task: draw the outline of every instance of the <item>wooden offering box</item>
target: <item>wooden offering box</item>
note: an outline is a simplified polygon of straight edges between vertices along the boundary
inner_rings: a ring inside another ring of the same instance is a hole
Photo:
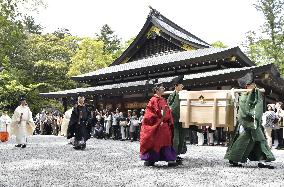
[[[183,125],[183,128],[187,128],[191,125],[206,126],[211,126],[212,129],[216,129],[216,127],[227,127],[229,131],[233,131],[234,121],[234,105],[230,91],[231,90],[205,90],[203,91],[182,91],[179,93],[180,103],[180,121]]]

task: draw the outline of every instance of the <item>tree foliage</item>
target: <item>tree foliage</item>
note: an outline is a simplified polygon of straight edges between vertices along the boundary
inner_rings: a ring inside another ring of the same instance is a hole
[[[80,38],[72,35],[68,29],[62,28],[57,30],[52,33],[42,34],[42,26],[36,23],[33,17],[22,13],[21,9],[32,11],[37,10],[37,7],[42,5],[42,0],[0,0],[0,109],[5,107],[12,111],[18,104],[19,97],[23,95],[27,96],[28,104],[34,113],[39,112],[42,107],[53,107],[62,109],[61,103],[57,101],[41,98],[38,93],[55,91],[76,88],[76,83],[71,80],[70,76],[91,72],[107,66],[122,53],[121,42],[108,25],[104,25],[96,38]]]
[[[225,48],[229,47],[222,42],[220,41],[216,41],[211,44],[213,47],[220,48]]]
[[[97,34],[97,38],[98,40],[103,42],[104,46],[103,45],[103,50],[104,54],[109,54],[113,55],[113,58],[117,58],[119,55],[117,53],[121,47],[121,41],[118,37],[110,27],[110,26],[106,24],[104,25],[103,25],[100,31],[100,34]]]
[[[112,56],[104,53],[104,45],[103,41],[101,41],[89,38],[85,38],[80,41],[79,47],[72,58],[72,63],[70,67],[69,74],[71,76],[86,73],[97,70],[98,69],[103,68],[107,66],[111,63],[113,59]]]
[[[246,43],[247,47],[247,52],[249,56],[252,60],[258,64],[274,63],[279,69],[282,75],[284,75],[284,44],[283,46],[284,38],[284,22],[283,18],[284,12],[284,0],[257,0],[256,5],[255,3],[255,8],[263,14],[265,21],[261,29],[262,33],[258,33],[254,31],[247,32],[247,39]]]

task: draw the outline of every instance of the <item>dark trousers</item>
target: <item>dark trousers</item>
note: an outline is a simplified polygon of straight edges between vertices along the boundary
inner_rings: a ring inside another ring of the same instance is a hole
[[[224,127],[216,127],[216,135],[215,133],[216,137],[217,143],[218,144],[225,142],[226,142],[226,133],[224,131]]]
[[[182,127],[182,123],[178,122],[175,122],[174,125],[174,133],[173,142],[173,146],[177,154],[178,155],[183,153],[185,148],[184,146],[185,138],[185,131]]]
[[[188,129],[189,133],[189,138],[190,144],[197,144],[198,143],[198,139],[197,135],[198,127],[194,125],[191,125],[191,127],[190,125]]]
[[[274,138],[276,137],[276,130],[274,129],[272,129],[272,134],[271,132],[272,140],[272,144],[274,144],[274,140],[278,138]]]
[[[75,134],[75,140],[80,141],[83,139],[85,141],[87,141],[88,137],[86,125],[85,123],[80,123],[82,124],[78,124],[76,127]]]
[[[275,132],[276,136],[277,134],[278,144],[279,142],[278,147],[283,147],[284,146],[283,143],[283,128],[279,128],[281,129],[276,129]]]
[[[120,126],[118,125],[113,125],[112,128],[113,126],[114,139],[117,139],[115,140],[119,139],[119,132]]]

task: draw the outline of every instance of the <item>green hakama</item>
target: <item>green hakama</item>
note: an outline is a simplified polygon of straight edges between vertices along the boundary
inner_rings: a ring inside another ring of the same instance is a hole
[[[242,93],[239,100],[239,104],[238,119],[233,138],[230,143],[226,153],[225,158],[231,161],[245,163],[248,159],[251,161],[258,161],[262,160],[269,161],[274,161],[275,158],[270,149],[265,138],[261,124],[261,119],[263,112],[263,101],[261,93],[257,88],[253,91],[248,93]]]
[[[185,153],[187,148],[186,149],[185,136],[185,130],[182,126],[182,123],[179,122],[180,116],[180,104],[179,95],[175,90],[168,98],[168,103],[172,111],[172,115],[174,120],[174,131],[173,142],[173,146],[177,154],[177,155]]]

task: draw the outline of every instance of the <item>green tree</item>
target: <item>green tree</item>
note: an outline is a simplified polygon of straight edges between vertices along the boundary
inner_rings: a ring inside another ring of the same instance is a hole
[[[76,52],[72,58],[72,63],[68,74],[71,76],[77,75],[90,72],[107,66],[111,63],[113,59],[111,55],[109,54],[105,54],[103,48],[104,50],[104,45],[103,41],[99,41],[95,39],[87,38],[83,38],[80,42],[79,46]]]
[[[26,14],[20,13],[18,6],[23,5],[27,2],[37,3],[37,0],[30,0],[26,1],[20,0],[0,0],[0,67],[5,69],[0,74],[0,96],[1,106],[10,108],[11,111],[17,106],[19,97],[21,95],[26,95],[29,101],[29,105],[34,112],[38,112],[44,103],[50,102],[40,97],[38,93],[43,92],[56,91],[60,89],[67,89],[72,88],[76,85],[67,75],[71,62],[71,58],[76,50],[78,41],[76,37],[51,34],[41,35],[41,26],[35,23],[34,19]],[[33,8],[29,3],[27,7]]]
[[[104,44],[103,49],[104,54],[112,54],[116,59],[117,55],[116,53],[121,47],[121,41],[111,28],[110,29],[109,25],[105,24],[106,25],[103,25],[100,31],[100,34],[97,34],[97,38],[99,41],[103,41]]]
[[[33,104],[35,110],[38,111],[42,106],[46,106],[48,102],[39,96],[39,93],[55,91],[76,88],[76,83],[70,79],[68,73],[72,63],[72,58],[76,51],[78,47],[79,38],[66,34],[62,35],[62,34],[56,35],[58,34],[30,34],[26,42],[28,54],[26,58],[28,59],[25,65],[23,74],[28,74],[23,80],[27,83],[34,85],[38,85],[29,93],[32,95],[34,103]],[[51,102],[53,101],[47,100]]]
[[[229,47],[222,42],[220,41],[216,41],[211,44],[213,47],[220,48],[225,48]]]
[[[12,68],[11,67],[9,63],[8,59],[4,59],[3,63],[2,64],[4,68],[4,70],[0,72],[0,106],[2,107],[6,107],[9,109],[14,109],[20,96],[23,95],[29,91],[30,89],[21,84],[17,76],[17,70]]]
[[[284,0],[257,0],[257,2],[255,5],[256,9],[262,13],[264,17],[265,21],[262,27],[262,33],[257,33],[253,31],[248,32],[246,44],[247,44],[247,52],[250,58],[258,64],[273,63],[277,65],[282,75],[284,74],[284,44],[283,46],[284,38],[284,29],[283,31],[284,23],[283,19],[284,9]]]
[[[3,70],[0,74],[0,107],[14,107],[17,103],[20,94],[23,94],[29,91],[29,88],[24,86],[20,81],[19,76],[21,71],[14,67],[21,62],[22,58],[25,54],[23,50],[24,46],[24,42],[26,38],[23,25],[21,19],[15,19],[20,15],[17,11],[17,6],[16,1],[8,0],[0,0],[0,66]]]
[[[23,22],[24,26],[24,30],[29,33],[34,34],[41,34],[42,32],[43,27],[39,24],[36,23],[33,17],[29,16],[25,16]]]

